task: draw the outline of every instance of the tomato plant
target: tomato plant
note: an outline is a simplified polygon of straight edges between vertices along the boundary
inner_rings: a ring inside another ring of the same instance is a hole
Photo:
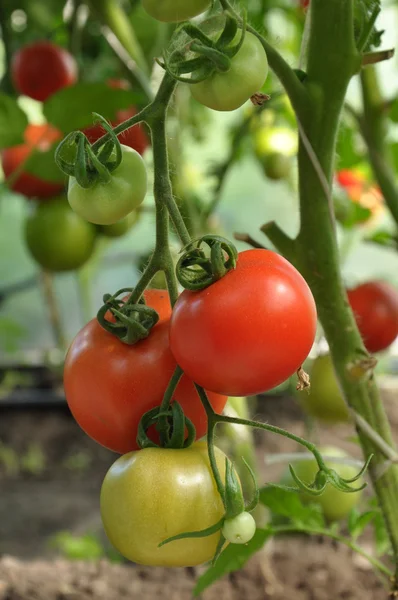
[[[148,304],[160,312],[161,320],[153,329],[149,337],[132,346],[127,346],[102,328],[96,319],[92,320],[78,333],[69,350],[65,363],[64,378],[65,394],[72,413],[83,430],[99,443],[119,453],[125,453],[138,448],[136,440],[138,424],[144,413],[155,407],[160,405],[168,383],[177,365],[169,349],[169,320],[162,317],[171,309],[166,292],[159,290],[151,290],[146,292]],[[187,417],[192,420],[196,428],[197,439],[206,434],[207,418],[192,381],[184,374],[173,396],[181,405]],[[217,394],[210,394],[209,398],[215,410],[220,411],[225,406],[227,397]],[[152,431],[151,438],[155,439]]]
[[[97,180],[90,188],[82,188],[74,177],[70,177],[68,189],[68,201],[75,212],[88,221],[100,225],[112,225],[125,217],[140,205],[145,197],[147,189],[147,177],[145,165],[140,155],[133,149],[122,145],[122,163],[110,174],[110,181]]]
[[[125,217],[119,221],[110,225],[104,225],[98,226],[98,231],[104,236],[110,238],[116,238],[124,236],[135,224],[139,218],[139,214],[137,211],[133,211]]]
[[[160,21],[167,22],[181,22],[192,18],[200,14],[209,8],[211,4],[211,0],[142,0],[143,7],[150,16]]]
[[[232,59],[230,68],[225,72],[215,72],[204,81],[190,85],[193,97],[203,105],[218,111],[231,111],[238,108],[247,101],[250,97],[261,89],[265,82],[268,72],[268,63],[266,54],[260,41],[252,33],[246,33],[242,46]]]
[[[291,168],[291,158],[285,154],[279,153],[274,152],[264,157],[262,162],[265,174],[269,178],[276,181],[284,179],[289,175]]]
[[[29,198],[35,198],[42,199],[51,197],[57,195],[64,187],[62,183],[46,181],[26,171],[25,164],[27,164],[29,157],[35,152],[45,152],[49,150],[53,144],[61,139],[61,133],[49,124],[41,125],[29,124],[26,129],[24,135],[24,143],[19,145],[8,148],[1,152],[2,165],[6,179],[10,180],[9,185],[11,189]]]
[[[67,51],[63,48],[49,41],[39,41],[25,46],[16,52],[12,59],[12,77],[15,87],[20,93],[42,102],[59,90],[76,82],[77,78],[77,66],[74,57]]]
[[[305,281],[295,268],[282,257],[273,252],[265,250],[249,250],[239,253],[236,268],[210,287],[198,292],[184,291],[176,303],[171,320],[170,335],[170,346],[177,362],[192,379],[207,389],[232,396],[244,396],[269,390],[284,381],[298,369],[308,355],[314,340],[316,327],[316,308],[310,291]]]
[[[348,291],[348,297],[366,347],[369,352],[378,352],[386,349],[393,343],[398,334],[398,291],[392,286],[386,282],[376,281],[368,282]]]
[[[221,533],[202,538],[178,540],[159,548],[159,544],[167,538],[188,531],[204,529],[217,523],[224,515],[224,507],[215,485],[208,460],[206,443],[198,442],[187,449],[177,450],[150,448],[121,456],[110,468],[104,480],[101,491],[101,514],[105,530],[110,540],[123,556],[139,564],[174,567],[199,565],[213,558]],[[216,461],[221,474],[225,475],[225,455],[216,447]]]
[[[142,126],[138,124],[124,131],[118,136],[121,143],[126,146],[132,148],[142,155],[149,144],[148,136]],[[137,114],[137,109],[133,106],[126,109],[121,109],[117,112],[116,117],[111,123],[113,128]],[[104,128],[99,123],[83,130],[89,141],[93,143],[103,136],[105,132]],[[109,80],[108,85],[113,88],[118,89],[129,89],[130,87],[127,81],[121,80]]]
[[[309,390],[305,390],[300,393],[300,402],[307,413],[312,416],[324,422],[335,423],[346,422],[349,418],[349,411],[340,391],[331,359],[329,355],[323,355],[317,357],[313,362],[310,373],[311,379],[311,385]]]
[[[347,517],[352,508],[356,507],[360,501],[362,496],[361,491],[350,493],[343,492],[327,484],[325,491],[320,496],[305,496],[307,501],[320,505],[327,521],[337,521]],[[304,460],[294,465],[298,476],[307,484],[312,483],[318,470],[318,467],[315,460]],[[334,469],[343,479],[349,479],[355,476],[357,472],[357,467],[339,462],[334,462],[330,459],[327,463],[328,467]],[[320,447],[321,453],[326,457],[349,458],[347,454],[342,450],[332,446]],[[355,484],[359,488],[363,482],[360,480]]]
[[[71,210],[65,198],[57,198],[45,203],[35,205],[28,216],[25,225],[25,238],[27,246],[34,259],[45,269],[51,271],[67,271],[79,268],[89,259],[93,252],[96,238],[95,227],[85,221]]]

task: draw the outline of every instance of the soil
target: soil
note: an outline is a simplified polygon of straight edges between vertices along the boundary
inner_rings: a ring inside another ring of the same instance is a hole
[[[77,535],[93,533],[108,547],[102,531],[98,505],[98,494],[104,474],[115,458],[114,454],[100,447],[84,435],[65,409],[1,410],[0,425],[0,600],[108,600],[141,599],[190,600],[199,569],[168,569],[139,567],[129,563],[115,564],[105,559],[89,562],[65,560],[50,542],[56,533],[66,530]],[[366,561],[346,548],[324,540],[296,536],[273,541],[242,570],[231,574],[215,584],[202,595],[204,600],[291,600],[386,600],[388,593]],[[303,433],[303,416],[291,398],[267,398],[259,404],[258,416],[263,420],[284,427],[298,434]],[[295,444],[278,435],[257,435],[259,464],[266,480],[278,480],[284,465],[264,466],[264,455],[296,451]],[[359,450],[351,440],[352,428],[346,427],[320,429],[319,436],[323,444],[336,444],[359,457]],[[395,392],[385,399],[394,430],[398,432],[398,407]]]

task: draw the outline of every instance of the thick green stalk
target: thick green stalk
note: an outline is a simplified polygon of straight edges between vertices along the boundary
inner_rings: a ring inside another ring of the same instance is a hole
[[[313,292],[317,305],[319,317],[326,335],[340,385],[349,406],[366,420],[373,429],[392,447],[393,443],[390,429],[372,372],[361,362],[367,355],[348,303],[339,267],[339,257],[334,224],[333,212],[313,160],[301,135],[299,158],[301,226],[299,235],[295,243],[296,259]],[[353,0],[311,0],[311,31],[309,45],[306,86],[309,98],[306,118],[301,121],[304,130],[328,183],[332,185],[337,130],[348,84],[352,75],[356,72],[360,59],[356,50],[353,29]],[[376,445],[358,427],[358,433],[365,456],[375,453],[370,468],[372,482],[383,512],[397,564],[398,564],[398,472],[396,466],[391,466],[384,475],[378,478],[378,469],[385,458]],[[353,369],[358,364],[358,373]]]
[[[385,200],[398,227],[398,187],[395,170],[386,140],[386,130],[387,126],[383,100],[380,89],[375,66],[370,66],[362,70],[361,77],[361,81],[363,101],[363,116],[359,117],[359,123],[363,136],[368,148],[370,160],[374,174],[379,185]]]

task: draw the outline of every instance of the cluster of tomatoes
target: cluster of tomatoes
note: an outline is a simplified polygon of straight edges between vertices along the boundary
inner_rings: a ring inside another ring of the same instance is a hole
[[[138,218],[138,211],[129,211],[118,219],[113,219],[111,223],[99,221],[96,227],[71,209],[64,194],[64,185],[62,181],[49,181],[29,172],[29,161],[37,154],[50,151],[63,138],[63,133],[49,124],[28,124],[24,133],[24,143],[1,151],[1,161],[6,181],[11,189],[31,200],[25,224],[25,238],[28,249],[35,260],[45,269],[56,272],[76,269],[82,266],[92,255],[99,235],[113,238],[122,236],[131,228]],[[48,41],[39,41],[23,47],[13,56],[11,68],[12,79],[16,90],[20,93],[43,103],[58,91],[77,82],[78,70],[73,56],[63,48]],[[119,138],[126,148],[125,152],[131,154],[129,168],[137,164],[144,170],[141,156],[149,144],[148,134],[138,125],[122,133]],[[113,190],[108,189],[107,198],[119,198],[121,189],[127,194],[131,188],[132,173],[120,173],[120,177],[113,182]],[[95,125],[83,131],[92,144],[106,132],[101,125]],[[136,108],[131,108],[118,111],[112,125],[117,125],[136,114]],[[113,88],[128,89],[128,83],[122,80],[109,80],[108,85]],[[144,171],[144,184],[146,187],[146,175]]]

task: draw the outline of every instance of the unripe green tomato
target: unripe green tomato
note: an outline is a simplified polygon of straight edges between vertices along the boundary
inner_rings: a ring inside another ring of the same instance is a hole
[[[25,237],[27,246],[33,257],[44,269],[55,272],[79,269],[90,257],[94,249],[96,237],[96,231],[94,226],[83,219],[70,208],[66,198],[57,198],[35,205],[28,216],[25,225]]]
[[[309,494],[303,493],[302,497],[306,501],[320,505],[323,511],[325,518],[329,521],[337,521],[343,519],[348,516],[349,512],[358,504],[361,498],[362,491],[351,493],[342,492],[328,483],[323,493],[319,496],[314,496]],[[306,484],[312,483],[318,470],[318,466],[315,459],[311,460],[304,460],[293,465],[296,473]],[[356,476],[359,470],[356,466],[330,461],[326,461],[326,465],[337,472],[343,479],[350,479]],[[339,457],[349,457],[344,451],[335,447],[330,446],[318,448],[322,456]],[[363,483],[363,479],[361,478],[352,485],[352,487],[360,487]]]
[[[340,391],[330,355],[317,356],[314,361],[310,372],[311,386],[309,391],[304,390],[298,394],[299,401],[306,413],[324,422],[331,423],[347,422],[349,419],[349,411]]]
[[[200,103],[214,110],[221,111],[232,111],[243,105],[250,97],[261,89],[264,84],[268,74],[268,62],[266,53],[260,41],[252,34],[247,32],[241,48],[231,60],[231,68],[225,72],[216,71],[203,81],[195,84],[190,85],[192,95]]]
[[[294,156],[297,152],[298,145],[297,140],[297,136],[293,130],[287,127],[271,127],[262,125],[254,133],[254,140],[255,152],[261,162],[268,154],[279,153],[289,156]]]
[[[265,173],[268,178],[276,181],[284,179],[289,175],[291,167],[291,158],[285,154],[277,152],[273,152],[263,157],[262,162],[263,168]]]
[[[89,222],[99,225],[111,225],[123,219],[143,202],[147,189],[147,174],[144,162],[140,154],[133,149],[122,144],[122,160],[119,166],[112,172],[110,181],[106,182],[99,179],[89,188],[82,188],[73,176],[69,178],[68,201],[74,211]]]
[[[222,532],[226,540],[234,544],[244,544],[250,541],[253,537],[256,531],[256,523],[252,515],[245,511],[235,517],[230,519],[226,519],[223,525]]]
[[[181,22],[197,16],[209,8],[211,4],[211,0],[142,0],[142,5],[149,15],[160,21],[167,22]]]
[[[118,238],[124,236],[133,226],[137,222],[139,218],[139,211],[134,211],[119,221],[113,224],[109,225],[102,225],[98,226],[99,233],[105,237],[112,238]]]

